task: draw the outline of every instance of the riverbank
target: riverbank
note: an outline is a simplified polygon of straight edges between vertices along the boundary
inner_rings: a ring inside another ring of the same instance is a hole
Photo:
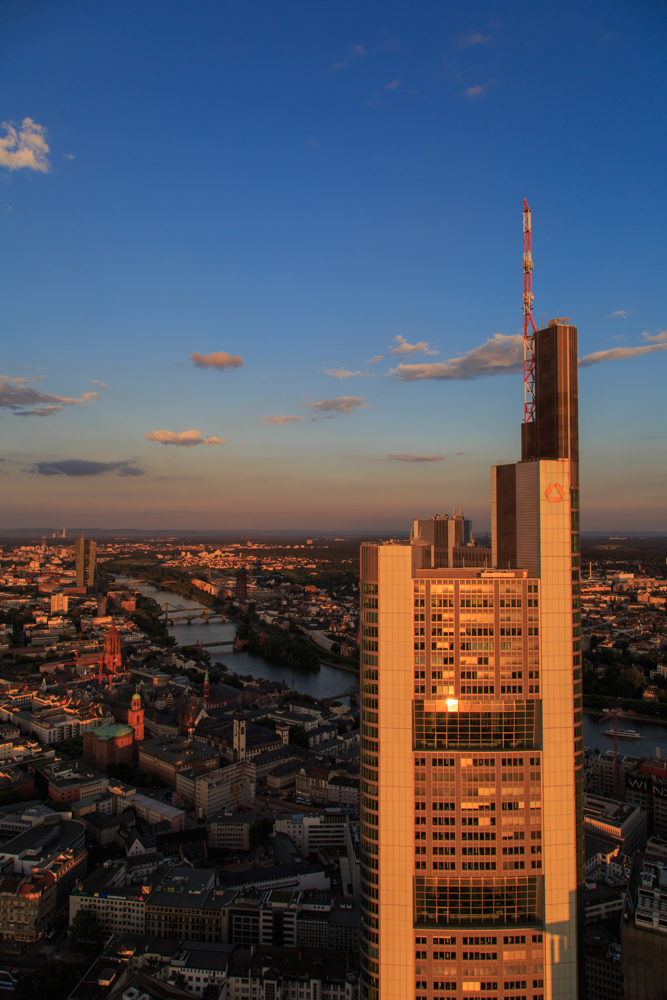
[[[619,719],[631,722],[640,722],[667,727],[667,720],[656,716],[651,716],[636,714],[633,712],[630,713],[626,710],[622,710]],[[603,710],[588,708],[583,708],[583,714],[598,720],[609,714]]]
[[[333,664],[327,661],[325,652],[316,646],[319,655],[317,666],[308,670],[262,658],[261,651],[255,654],[245,650],[232,652],[231,646],[227,646],[218,653],[212,645],[210,649],[213,669],[218,663],[239,675],[278,681],[295,690],[318,699],[337,697],[357,683],[358,671],[354,664]],[[185,621],[167,626],[167,633],[181,646],[192,646],[199,642],[203,644],[218,642],[230,643],[235,638],[236,622],[231,619],[224,622],[197,620],[189,624]],[[162,603],[166,601],[187,610],[202,606],[200,602],[168,590],[159,590],[153,586],[141,584],[132,586],[144,595]],[[117,582],[121,586],[128,581],[119,577]]]

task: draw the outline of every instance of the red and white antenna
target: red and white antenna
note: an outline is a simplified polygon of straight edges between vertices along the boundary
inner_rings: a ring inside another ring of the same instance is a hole
[[[523,270],[524,274],[523,289],[524,341],[524,423],[534,422],[535,416],[535,339],[536,327],[533,319],[532,310],[534,296],[532,292],[532,274],[533,264],[531,252],[531,212],[525,197],[523,203]]]

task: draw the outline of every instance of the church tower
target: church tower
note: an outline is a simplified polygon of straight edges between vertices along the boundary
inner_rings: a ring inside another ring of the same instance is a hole
[[[122,671],[121,634],[113,622],[107,633],[104,650],[103,663],[104,671],[108,674],[113,675]]]
[[[144,740],[144,711],[139,693],[135,690],[128,713],[128,724],[134,729],[134,739],[135,743]]]

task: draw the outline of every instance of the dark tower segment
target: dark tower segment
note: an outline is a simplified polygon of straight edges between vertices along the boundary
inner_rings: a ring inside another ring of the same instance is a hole
[[[577,329],[565,320],[551,320],[548,327],[537,331],[535,335],[535,419],[530,423],[522,423],[522,462],[543,459],[569,459],[572,463],[572,488],[579,488],[578,467],[579,456],[578,439],[578,374]]]

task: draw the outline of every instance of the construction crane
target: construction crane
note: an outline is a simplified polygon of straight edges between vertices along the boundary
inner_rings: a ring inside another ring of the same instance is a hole
[[[526,199],[523,198],[523,289],[524,345],[524,423],[534,422],[535,416],[535,337],[536,329],[532,314],[533,302],[534,297],[532,291],[532,273],[533,265],[531,247],[531,212]]]

